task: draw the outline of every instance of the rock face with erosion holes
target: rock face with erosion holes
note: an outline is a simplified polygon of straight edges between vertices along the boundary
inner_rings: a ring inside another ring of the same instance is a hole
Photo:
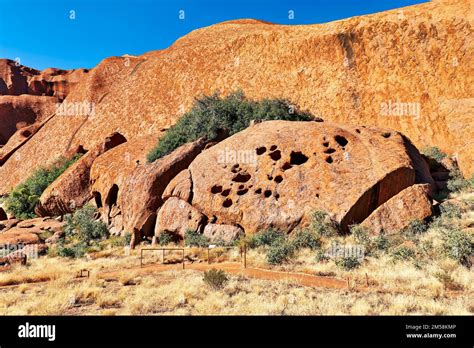
[[[432,204],[428,195],[429,191],[429,185],[421,184],[409,187],[399,193],[376,209],[368,218],[363,221],[362,226],[368,229],[371,234],[378,234],[382,233],[389,234],[397,233],[409,225],[412,221],[416,220],[423,221],[432,215]]]
[[[147,162],[146,155],[156,143],[159,135],[148,135],[135,138],[112,149],[101,155],[94,161],[90,171],[91,189],[92,195],[94,196],[96,205],[99,210],[102,219],[109,227],[111,234],[120,234],[124,233],[122,220],[121,203],[121,198],[124,185],[128,178],[135,169]]]
[[[269,121],[258,124],[232,136],[200,154],[183,173],[179,174],[179,180],[172,181],[166,191],[168,197],[174,193],[181,198],[189,198],[193,206],[208,217],[213,217],[211,223],[238,225],[250,234],[269,227],[273,227],[289,232],[297,226],[306,224],[311,212],[315,210],[326,211],[347,231],[349,225],[362,222],[378,207],[403,190],[419,182],[425,182],[424,175],[430,176],[426,164],[414,147],[410,149],[408,140],[397,132],[373,128],[342,126],[330,123],[275,121]],[[225,156],[230,150],[234,156]]]

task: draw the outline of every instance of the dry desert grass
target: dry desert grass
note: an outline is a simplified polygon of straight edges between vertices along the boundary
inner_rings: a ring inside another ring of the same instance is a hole
[[[247,254],[248,267],[306,273],[349,280],[352,289],[330,289],[306,287],[289,281],[256,279],[238,275],[229,275],[229,282],[220,290],[213,290],[204,283],[202,272],[194,270],[147,271],[140,270],[139,249],[127,254],[123,248],[110,245],[104,250],[94,253],[83,259],[71,259],[49,256],[29,261],[27,266],[17,266],[8,271],[0,272],[0,315],[246,315],[404,315],[409,314],[470,315],[474,314],[474,267],[468,268],[440,253],[443,225],[462,230],[467,234],[472,233],[474,200],[472,191],[451,197],[467,204],[470,208],[465,210],[460,217],[445,219],[441,223],[433,223],[426,232],[418,236],[412,246],[417,252],[416,258],[395,261],[389,251],[375,253],[366,257],[360,267],[347,271],[337,267],[333,260],[317,261],[315,251],[303,248],[290,260],[279,266],[271,266],[267,262],[264,248],[250,249]],[[215,249],[211,252],[213,261],[217,263],[224,261],[239,261],[240,257],[238,250]],[[207,251],[200,249],[187,249],[187,262],[198,262],[207,259]],[[342,244],[355,244],[354,236],[329,238],[322,240],[326,247],[336,241]],[[147,255],[146,263],[160,262],[161,253]],[[90,269],[90,278],[76,278],[81,269]],[[179,262],[181,255],[177,252],[166,257],[169,262]],[[114,277],[100,277],[101,274],[114,274]]]
[[[27,268],[19,267],[0,275],[0,284],[20,284],[15,286],[3,286],[0,291],[0,315],[7,315],[240,315],[318,315],[357,314],[362,315],[415,314],[473,314],[474,310],[472,287],[472,272],[447,261],[443,266],[432,266],[426,270],[419,270],[406,263],[393,264],[388,260],[379,259],[377,264],[369,262],[357,271],[348,272],[356,282],[365,279],[365,273],[370,273],[371,291],[336,290],[305,287],[285,281],[271,281],[245,278],[241,276],[230,276],[230,280],[222,290],[212,290],[203,281],[201,272],[190,270],[180,270],[146,274],[137,274],[127,267],[137,264],[137,254],[129,256],[106,257],[88,261],[82,260],[73,260],[58,262],[58,258],[47,257],[31,261]],[[449,269],[455,282],[462,285],[462,292],[453,296],[433,272],[439,271],[438,267]],[[311,269],[323,273],[347,276],[329,263]],[[100,279],[96,274],[111,270],[119,271],[116,279]],[[294,265],[286,267],[295,270],[304,270],[297,265],[303,260],[307,260],[309,251],[300,254]],[[76,275],[81,268],[91,269],[91,278],[77,280]],[[256,254],[249,257],[256,259],[260,256]],[[49,281],[36,283],[47,278]]]

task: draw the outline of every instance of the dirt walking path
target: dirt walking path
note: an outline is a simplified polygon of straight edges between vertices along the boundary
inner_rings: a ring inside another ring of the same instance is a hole
[[[213,263],[211,264],[205,263],[185,264],[185,270],[207,271],[213,268],[223,270],[229,274],[242,275],[251,278],[269,280],[287,281],[296,283],[304,286],[329,288],[336,289],[347,289],[348,285],[347,280],[338,279],[338,278],[318,276],[302,273],[275,271],[266,269],[256,268],[244,268],[241,263],[227,262],[223,263]],[[99,273],[98,277],[104,279],[112,280],[118,278],[126,272],[133,272],[134,275],[142,275],[167,271],[172,270],[183,270],[182,264],[152,264],[141,267],[129,268],[116,271]]]

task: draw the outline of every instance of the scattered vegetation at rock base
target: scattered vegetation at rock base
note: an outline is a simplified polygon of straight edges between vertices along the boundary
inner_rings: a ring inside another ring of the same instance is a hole
[[[456,167],[451,170],[448,182],[447,183],[447,189],[451,192],[460,192],[463,190],[471,188],[474,189],[474,174],[470,180],[465,179],[462,175],[459,169],[459,168]]]
[[[94,216],[95,212],[95,208],[89,205],[87,205],[82,208],[77,210],[74,214],[66,216],[66,224],[64,237],[60,239],[58,245],[51,252],[63,257],[77,258],[82,257],[88,252],[93,251],[97,251],[101,249],[99,242],[108,236],[108,230],[106,225],[101,221],[96,220]],[[126,241],[118,238],[114,238],[120,240],[119,244],[124,245]]]
[[[202,234],[196,231],[191,230],[187,230],[184,237],[185,243],[186,246],[207,247],[208,247],[210,243],[208,238]]]
[[[34,210],[36,205],[38,202],[41,195],[51,183],[55,180],[68,168],[82,156],[78,154],[69,159],[63,158],[58,159],[53,165],[36,170],[30,177],[13,189],[5,202],[8,211],[14,215],[17,219],[27,219],[36,217]]]
[[[172,233],[168,231],[162,231],[158,237],[158,244],[162,246],[165,246],[174,242],[176,242],[176,236]]]
[[[474,189],[474,173],[470,179],[465,179],[456,163],[451,167],[449,173],[449,178],[447,182],[447,189],[437,195],[441,198],[446,198],[449,193],[453,193],[460,192],[467,189]],[[442,161],[448,157],[448,155],[440,150],[438,147],[427,147],[420,152],[427,157],[430,167],[430,168],[437,167],[441,165]]]
[[[308,121],[312,119],[311,115],[307,113],[299,111],[287,101],[282,99],[265,99],[257,101],[252,101],[247,99],[242,92],[238,91],[230,94],[222,98],[217,93],[210,96],[205,96],[196,100],[192,109],[183,115],[174,126],[169,129],[164,136],[159,140],[157,145],[148,155],[148,161],[152,162],[168,154],[183,144],[194,141],[202,137],[204,137],[210,140],[218,138],[224,131],[229,135],[234,134],[248,127],[252,120],[275,120]]]
[[[314,260],[324,263],[332,262],[342,270],[349,271],[358,267],[368,258],[375,258],[388,257],[393,263],[408,262],[421,269],[435,257],[439,259],[446,257],[456,261],[461,265],[469,267],[471,258],[474,253],[474,241],[472,237],[461,229],[462,216],[467,213],[460,206],[452,203],[444,202],[440,209],[442,214],[429,223],[417,220],[411,221],[409,225],[397,234],[387,236],[383,234],[371,237],[365,228],[359,225],[350,226],[351,235],[347,236],[338,234],[337,226],[329,218],[326,213],[319,211],[314,212],[308,228],[295,231],[289,236],[282,232],[275,229],[269,229],[261,232],[247,239],[246,244],[250,249],[262,250],[266,256],[266,262],[271,265],[291,264],[301,250],[311,250],[315,255]],[[347,243],[351,247],[362,248],[364,256],[343,252],[339,255],[338,250],[344,251]]]

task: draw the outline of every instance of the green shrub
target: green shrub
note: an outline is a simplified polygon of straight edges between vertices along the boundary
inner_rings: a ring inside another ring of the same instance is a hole
[[[277,244],[280,244],[286,240],[286,234],[273,228],[269,228],[269,229],[259,232],[250,237],[248,241],[248,246],[251,248],[255,248],[263,246],[269,246]]]
[[[110,239],[110,245],[113,247],[122,247],[127,246],[131,243],[130,242],[131,235],[127,234],[126,234],[122,236],[115,236],[111,238]]]
[[[351,225],[349,228],[352,235],[353,235],[356,242],[362,245],[366,248],[370,247],[371,241],[370,237],[368,233],[367,229],[360,225]]]
[[[36,217],[34,211],[35,207],[38,202],[41,195],[51,183],[55,180],[82,155],[79,154],[70,159],[60,158],[51,166],[46,168],[41,168],[37,170],[28,178],[13,189],[6,201],[7,210],[19,219],[27,219]]]
[[[463,286],[455,281],[453,277],[447,271],[443,270],[442,272],[438,272],[434,274],[435,278],[437,278],[443,285],[447,290],[452,290],[454,291],[463,290]]]
[[[307,229],[303,229],[305,230],[300,230],[296,231],[293,238],[292,243],[295,249],[308,248],[312,250],[316,250],[320,248],[321,246],[321,241],[318,235],[317,235],[313,232]]]
[[[280,264],[288,260],[294,255],[295,249],[292,244],[286,241],[281,243],[276,243],[270,246],[269,251],[268,249],[266,257],[268,263],[276,265],[276,264]]]
[[[251,120],[274,120],[278,119],[296,121],[307,121],[312,119],[309,114],[300,112],[294,109],[288,101],[279,99],[266,99],[259,101],[251,101],[245,98],[243,92],[235,92],[223,98],[217,94],[206,96],[196,100],[191,110],[183,115],[177,123],[167,131],[165,135],[159,140],[157,145],[147,156],[148,161],[152,162],[170,153],[183,144],[194,141],[202,137],[209,139],[215,139],[225,131],[230,135],[234,134],[248,127]]]
[[[58,244],[58,255],[60,256],[77,258],[83,256],[90,251],[101,250],[102,248],[98,243],[98,241],[107,237],[108,235],[108,230],[106,224],[101,221],[95,220],[94,216],[95,212],[95,208],[89,205],[87,205],[82,208],[77,210],[74,214],[70,214],[66,216],[66,225],[64,229],[65,235]],[[118,241],[121,237],[117,237]],[[121,241],[123,243],[125,239]]]
[[[211,270],[204,272],[203,281],[209,286],[213,289],[218,290],[223,288],[228,281],[229,280],[226,274],[223,270],[211,269]]]
[[[379,235],[373,239],[373,245],[377,250],[386,252],[390,247],[390,240],[383,234],[381,234]]]
[[[57,255],[63,257],[72,258],[76,258],[76,254],[75,250],[71,247],[58,246]]]
[[[337,225],[329,216],[326,212],[322,211],[314,211],[311,215],[310,223],[309,227],[311,231],[313,231],[316,235],[324,237],[332,237],[338,235],[338,229]]]
[[[326,251],[322,249],[318,249],[315,254],[315,259],[317,262],[328,261],[330,259],[326,253]]]
[[[427,231],[429,226],[423,221],[421,220],[412,220],[408,225],[408,226],[403,229],[402,229],[401,233],[406,237],[411,240],[417,239],[419,236]]]
[[[95,212],[95,208],[91,205],[87,205],[82,208],[77,210],[73,215],[68,215],[66,218],[66,226],[65,230],[66,236],[76,236],[80,240],[86,244],[93,240],[101,239],[107,237],[108,233],[107,227],[105,223],[101,221],[95,220],[94,216]]]
[[[454,167],[450,172],[449,179],[447,183],[447,187],[450,192],[459,192],[472,187],[472,183],[470,180],[466,180],[462,175],[460,171],[457,167]]]
[[[347,271],[354,269],[360,266],[361,263],[358,257],[354,256],[344,256],[346,257],[341,257],[337,258],[334,260],[336,265],[340,268]]]
[[[209,246],[209,242],[208,238],[196,231],[191,230],[187,230],[185,233],[185,244],[186,246],[207,247]]]
[[[457,229],[443,229],[442,232],[442,249],[445,255],[452,259],[456,260],[461,264],[466,266],[470,266],[470,257],[474,252],[474,244],[467,234]]]
[[[414,250],[411,248],[402,245],[394,249],[391,254],[393,260],[396,261],[406,261],[412,259],[414,259],[416,254]]]
[[[129,246],[131,242],[132,234],[130,232],[126,232],[124,236],[124,244],[125,246]]]
[[[459,205],[448,202],[443,202],[440,206],[440,211],[442,215],[442,217],[446,218],[450,218],[459,219],[462,217],[462,210],[460,206]]]
[[[447,155],[441,151],[438,147],[427,147],[423,149],[422,149],[421,153],[425,155],[425,156],[434,160],[438,162],[441,162]]]
[[[164,231],[159,234],[158,241],[159,245],[164,246],[165,246],[176,241],[176,236],[172,233],[168,231]]]

